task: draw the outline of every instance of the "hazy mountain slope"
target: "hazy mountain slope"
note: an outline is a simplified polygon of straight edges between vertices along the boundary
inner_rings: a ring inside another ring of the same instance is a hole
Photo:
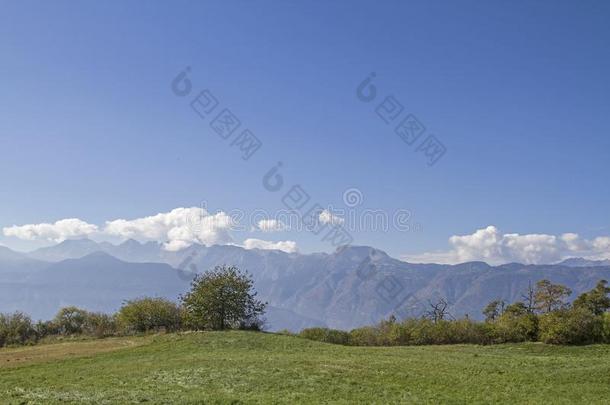
[[[301,255],[284,253],[279,251],[247,250],[232,246],[218,246],[206,247],[194,246],[182,253],[183,257],[190,257],[198,272],[222,264],[233,264],[252,273],[260,296],[276,308],[287,310],[329,326],[346,329],[377,322],[393,313],[399,316],[419,316],[428,309],[429,301],[444,297],[451,303],[450,310],[454,316],[468,315],[480,319],[483,307],[492,299],[518,300],[529,284],[544,278],[567,285],[574,289],[573,298],[578,294],[591,288],[600,278],[610,278],[610,267],[576,268],[555,265],[543,266],[527,266],[515,263],[494,267],[481,262],[466,263],[454,266],[430,264],[410,264],[392,258],[383,252],[374,248],[355,246],[330,254]]]
[[[164,262],[163,257],[164,252],[159,243],[151,242],[142,244],[134,240],[128,240],[118,245],[115,245],[105,242],[98,243],[89,239],[66,240],[56,245],[38,249],[27,254],[28,257],[35,259],[51,262],[57,262],[68,259],[74,259],[81,258],[95,252],[104,252],[124,261],[131,262]]]
[[[610,260],[590,260],[578,257],[579,258],[573,258],[567,259],[558,264],[571,267],[593,267],[606,266],[610,266]]]
[[[44,269],[32,272],[24,279],[9,283],[0,283],[0,311],[5,312],[20,310],[29,313],[34,319],[47,319],[53,316],[61,306],[75,305],[94,311],[115,312],[124,300],[145,296],[159,296],[175,299],[188,288],[188,277],[179,277],[179,272],[166,264],[152,263],[144,264],[124,262],[106,254],[97,252],[80,259],[70,259],[50,265]]]
[[[23,254],[13,251],[6,247],[0,246],[0,283],[9,283],[25,279],[30,273],[44,268],[48,266],[48,263],[41,261],[32,259]]]
[[[598,280],[610,278],[610,267],[574,268],[556,265],[522,266],[518,268],[505,268],[501,266],[492,268],[492,271],[482,274],[475,278],[470,286],[462,291],[459,298],[453,301],[452,310],[455,314],[461,316],[467,313],[477,319],[482,319],[481,311],[486,303],[495,299],[502,299],[508,302],[514,302],[522,299],[522,295],[527,291],[530,282],[534,286],[536,282],[542,279],[548,279],[555,283],[567,285],[573,290],[572,299],[576,298],[577,295],[594,287]]]
[[[28,253],[28,257],[39,260],[50,262],[58,262],[63,260],[80,258],[92,253],[104,250],[105,246],[110,245],[109,243],[100,243],[87,239],[79,239],[77,240],[66,240],[56,245],[38,249],[32,252]]]
[[[345,329],[375,323],[392,314],[399,316],[421,316],[428,308],[430,302],[444,297],[450,304],[450,312],[457,317],[467,315],[480,320],[482,308],[491,300],[503,299],[509,302],[519,300],[530,284],[544,278],[567,285],[574,290],[572,298],[593,287],[599,279],[610,279],[610,266],[575,267],[562,265],[528,266],[516,263],[493,267],[481,262],[464,263],[459,265],[411,264],[394,259],[378,249],[362,246],[355,246],[339,250],[331,254],[292,254],[271,250],[248,250],[235,246],[193,246],[178,252],[165,252],[160,244],[128,241],[117,246],[80,239],[34,252],[31,256],[58,260],[62,255],[77,256],[90,251],[104,252],[50,264],[34,260],[17,253],[0,249],[0,312],[22,309],[36,317],[49,317],[61,306],[71,304],[94,310],[115,311],[123,300],[145,295],[158,295],[174,299],[186,290],[195,272],[201,272],[222,264],[235,265],[253,275],[259,298],[269,303],[267,318],[271,329],[289,328],[295,330],[308,326],[319,325]],[[148,260],[159,263],[137,263]],[[181,273],[172,267],[186,270]]]
[[[18,261],[26,259],[26,255],[16,252],[4,246],[0,246],[0,262],[9,261]]]

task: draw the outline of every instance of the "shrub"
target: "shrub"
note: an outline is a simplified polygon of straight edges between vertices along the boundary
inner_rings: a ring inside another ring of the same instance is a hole
[[[358,328],[351,331],[349,341],[351,345],[366,346],[386,346],[409,345],[444,344],[468,343],[479,344],[485,344],[492,343],[492,326],[467,319],[463,319],[454,321],[442,320],[435,322],[429,319],[417,319],[411,318],[400,322],[383,321],[378,326]]]
[[[435,330],[435,325],[433,321],[428,319],[407,319],[403,324],[409,337],[408,344],[418,345],[429,344],[435,344],[438,340],[438,334]]]
[[[445,320],[440,320],[436,322],[429,319],[411,319],[403,322],[409,336],[409,344],[417,345],[436,344],[448,343],[452,342],[450,329],[452,322]]]
[[[409,343],[414,345],[437,344],[458,344],[462,343],[483,344],[491,343],[491,328],[488,324],[475,322],[469,319],[463,319],[451,321],[445,320],[434,322],[427,319],[412,319],[404,322],[407,332],[410,337]]]
[[[602,322],[603,322],[602,330],[603,338],[604,343],[610,343],[610,313],[608,312],[607,312],[603,314],[602,318],[603,318]]]
[[[0,314],[0,347],[7,345],[14,345],[30,343],[35,343],[37,340],[37,334],[30,317],[22,312],[16,312],[12,314]]]
[[[376,345],[390,346],[403,345],[408,344],[410,336],[407,330],[402,323],[397,322],[395,317],[391,316],[390,319],[386,320],[380,322],[376,329]]]
[[[72,306],[61,309],[52,321],[40,322],[36,323],[36,328],[40,337],[44,337],[54,335],[79,335],[83,334],[100,338],[110,336],[116,334],[117,330],[115,316],[102,313],[94,313]]]
[[[460,319],[449,323],[448,332],[449,337],[446,341],[440,342],[443,344],[456,344],[460,343],[483,344],[490,344],[493,340],[493,328],[490,324],[477,322],[469,319]]]
[[[53,323],[56,327],[59,334],[64,335],[82,334],[88,315],[88,311],[72,306],[60,309],[53,321]]]
[[[412,328],[411,334],[413,338],[413,344],[419,345],[432,344],[439,344],[447,340],[446,336],[446,327],[450,321],[440,321],[436,323],[428,319],[420,319],[410,323]]]
[[[86,321],[83,329],[86,334],[100,338],[105,337],[112,336],[117,333],[117,324],[115,316],[102,313],[88,313]]]
[[[379,345],[380,339],[378,329],[374,327],[368,326],[354,329],[349,332],[349,344],[356,346],[375,346]]]
[[[181,310],[174,302],[161,298],[143,298],[128,301],[122,306],[117,315],[117,323],[119,328],[125,333],[145,332],[154,331],[175,331],[180,329],[181,325]]]
[[[325,328],[316,327],[314,328],[308,328],[301,331],[298,336],[304,338],[317,341],[328,343],[347,345],[349,342],[349,338],[350,336],[348,332],[338,330]]]
[[[522,313],[518,313],[507,311],[499,317],[492,325],[494,338],[495,343],[536,341],[538,336],[538,318],[535,314],[526,312]]]
[[[603,341],[603,318],[584,308],[573,308],[568,310],[561,310],[555,311],[545,314],[540,317],[540,340],[545,343],[558,344],[587,344],[599,342]]]
[[[34,326],[38,339],[42,339],[46,337],[59,334],[58,328],[56,324],[52,321],[38,321]]]

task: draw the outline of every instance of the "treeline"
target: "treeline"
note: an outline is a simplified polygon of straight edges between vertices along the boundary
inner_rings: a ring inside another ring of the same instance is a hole
[[[68,337],[90,337],[97,338],[155,332],[171,332],[191,330],[212,330],[235,329],[260,330],[263,325],[262,316],[266,304],[256,300],[256,294],[253,290],[253,280],[249,275],[232,266],[219,266],[214,269],[198,276],[192,281],[190,291],[180,297],[180,304],[161,298],[150,298],[146,297],[125,302],[116,314],[108,314],[88,311],[73,306],[62,308],[52,320],[35,322],[27,315],[21,312],[9,314],[0,314],[0,347],[14,345],[34,344],[42,341]]]
[[[170,332],[181,330],[183,326],[183,317],[180,307],[173,302],[160,298],[144,298],[126,302],[116,314],[108,314],[88,311],[73,306],[62,308],[52,320],[33,322],[29,316],[18,311],[12,314],[0,314],[0,346],[34,344],[42,340],[63,337],[93,337],[98,338],[156,331],[166,331]]]
[[[599,281],[593,290],[580,295],[571,305],[567,300],[572,291],[565,286],[541,279],[534,287],[530,286],[522,296],[523,300],[509,304],[500,299],[490,302],[483,311],[486,321],[480,322],[467,318],[453,319],[447,311],[448,303],[444,299],[429,303],[430,309],[420,318],[411,318],[399,321],[393,316],[375,326],[361,327],[348,332],[325,328],[309,328],[303,330],[296,335],[305,338],[330,343],[360,346],[386,346],[470,343],[471,344],[491,344],[513,342],[540,342],[564,345],[577,345],[599,343],[610,343],[610,297],[610,289],[606,280]]]
[[[429,303],[429,309],[422,317],[399,320],[392,316],[376,325],[354,329],[349,332],[325,328],[308,328],[295,335],[305,338],[330,343],[360,346],[385,346],[470,343],[477,344],[536,341],[554,344],[577,344],[610,343],[610,289],[606,280],[600,280],[592,290],[582,294],[572,303],[567,303],[571,292],[568,287],[542,280],[523,294],[521,301],[508,304],[500,299],[491,302],[482,310],[486,321],[480,322],[467,318],[455,319],[446,311],[450,304],[444,299]],[[93,337],[97,338],[153,332],[171,332],[191,330],[215,330],[234,329],[261,330],[263,325],[262,315],[267,304],[256,300],[252,278],[235,267],[220,266],[194,278],[190,291],[180,297],[180,304],[161,298],[143,298],[126,301],[116,314],[107,314],[87,311],[73,306],[61,309],[52,320],[35,322],[25,313],[0,314],[0,346],[29,344],[66,337]]]

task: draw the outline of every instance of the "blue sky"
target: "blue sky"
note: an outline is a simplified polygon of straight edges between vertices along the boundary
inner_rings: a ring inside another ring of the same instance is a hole
[[[602,1],[472,2],[322,2],[135,2],[3,2],[0,23],[2,90],[0,94],[0,227],[50,222],[73,217],[101,227],[108,220],[139,218],[206,202],[209,212],[264,209],[270,213],[282,208],[281,195],[262,188],[262,176],[280,160],[287,185],[301,184],[316,202],[344,209],[343,191],[356,187],[364,196],[358,209],[409,210],[418,231],[354,231],[354,243],[377,246],[397,256],[447,249],[449,236],[470,234],[491,224],[506,233],[558,235],[571,231],[588,240],[609,234],[610,190],[606,187],[610,162],[610,79],[610,4]],[[171,90],[172,79],[188,65],[194,93],[207,88],[263,142],[262,148],[247,161],[189,108],[190,97],[176,97]],[[424,155],[402,141],[375,113],[375,107],[390,94],[442,142],[448,151],[434,166],[428,166]],[[246,232],[234,234],[236,242],[251,237],[274,241],[294,240],[301,251],[331,250],[319,237],[305,232],[286,231],[253,236]],[[368,104],[356,98],[356,87],[373,71],[379,98]],[[24,241],[4,235],[0,243],[24,250],[49,241]]]

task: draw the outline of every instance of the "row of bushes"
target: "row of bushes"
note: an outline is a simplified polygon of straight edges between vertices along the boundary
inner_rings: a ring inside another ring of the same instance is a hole
[[[610,343],[610,314],[596,315],[582,309],[567,309],[541,315],[529,314],[517,317],[509,315],[500,317],[496,322],[479,322],[468,319],[434,321],[429,319],[409,319],[399,322],[392,319],[382,322],[378,325],[357,328],[348,332],[339,330],[324,328],[309,328],[301,331],[298,336],[309,339],[328,343],[358,346],[386,346],[448,344],[490,344],[514,342],[539,341],[554,344],[577,344]]]
[[[435,344],[455,344],[459,343],[486,344],[514,342],[537,341],[553,344],[577,344],[610,343],[610,296],[610,289],[606,280],[600,280],[593,289],[580,295],[571,305],[566,300],[571,293],[570,288],[541,279],[536,285],[536,289],[531,286],[523,296],[524,302],[516,302],[507,306],[503,300],[494,300],[482,311],[486,318],[486,322],[478,322],[470,319],[448,320],[447,302],[443,299],[436,303],[430,303],[431,308],[422,319],[406,319],[398,323],[394,317],[375,326],[358,328],[348,332],[324,328],[312,328],[301,331],[298,335],[305,338],[324,342],[348,345],[369,346],[416,345]]]
[[[469,319],[450,320],[447,311],[448,303],[444,300],[431,304],[431,309],[420,319],[411,318],[399,322],[393,317],[375,326],[358,328],[348,332],[323,328],[312,328],[301,331],[298,335],[305,338],[336,344],[381,346],[470,343],[477,344],[534,341],[556,344],[573,344],[610,343],[610,289],[603,279],[591,291],[581,294],[571,305],[565,300],[572,292],[566,287],[541,280],[523,296],[526,300],[506,306],[503,300],[491,301],[483,311],[487,321],[479,322]],[[103,337],[147,332],[236,328],[260,330],[263,321],[258,316],[263,313],[266,304],[254,299],[251,278],[234,267],[221,266],[198,277],[193,281],[191,291],[181,298],[182,305],[160,298],[145,298],[127,301],[115,315],[95,313],[74,307],[62,308],[53,320],[35,323],[24,313],[0,314],[0,346],[36,343],[42,339],[60,336],[82,336]]]
[[[111,336],[164,331],[170,332],[180,330],[182,326],[183,315],[180,307],[173,302],[162,298],[143,298],[135,300],[127,301],[117,313],[112,315],[96,312],[90,312],[73,306],[62,308],[52,320],[34,323],[28,315],[18,312],[11,314],[0,314],[0,346],[32,344],[47,338],[71,336],[87,336],[99,338]]]

